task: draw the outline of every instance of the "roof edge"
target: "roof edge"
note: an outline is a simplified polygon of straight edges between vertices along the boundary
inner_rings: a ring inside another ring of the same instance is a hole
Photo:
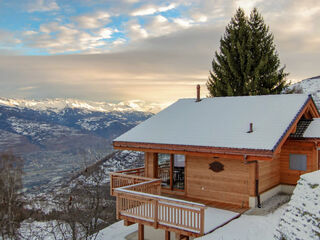
[[[302,112],[309,102],[311,100],[314,105],[314,102],[312,98],[311,94],[309,94],[308,97],[302,106],[292,120],[286,129],[276,143],[272,149],[273,152],[275,152],[275,151],[278,147],[280,143],[281,143],[285,136],[291,128],[295,122]]]
[[[272,158],[273,154],[272,150],[262,149],[254,149],[238,148],[216,147],[203,146],[187,145],[165,144],[152,143],[138,142],[114,141],[113,142],[114,148],[129,148],[142,149],[155,150],[153,151],[160,150],[174,151],[191,152],[203,153],[214,154],[237,155],[258,156]]]

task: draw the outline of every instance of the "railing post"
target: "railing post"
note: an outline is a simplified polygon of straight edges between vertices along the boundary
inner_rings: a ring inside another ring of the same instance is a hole
[[[113,193],[113,176],[114,175],[110,174],[110,195],[113,196],[114,196]]]
[[[157,187],[157,191],[158,195],[161,195],[161,180],[159,180]]]
[[[205,216],[205,212],[203,207],[201,207],[200,212],[200,220],[201,218],[200,225],[200,234],[202,235],[204,234],[204,230]]]
[[[118,220],[120,216],[120,198],[119,194],[116,194],[116,219]]]
[[[154,200],[154,228],[157,229],[158,227],[158,200]]]

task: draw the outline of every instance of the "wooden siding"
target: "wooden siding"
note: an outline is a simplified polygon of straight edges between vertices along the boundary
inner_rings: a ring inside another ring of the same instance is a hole
[[[211,201],[223,202],[248,207],[249,193],[249,189],[248,185],[249,179],[249,166],[242,161],[229,159],[223,159],[207,158],[187,155],[186,159],[187,163],[186,172],[186,195],[189,197],[198,198]],[[217,173],[209,169],[209,164],[215,161],[220,161],[224,166],[224,171]]]
[[[263,161],[259,161],[259,193],[262,193],[280,184],[280,163],[279,158],[275,158],[274,160],[267,162]]]
[[[280,164],[280,182],[284,184],[296,184],[302,174],[314,171],[318,169],[318,162],[317,151],[315,143],[311,142],[302,141],[294,140],[287,140],[283,146],[279,156]],[[289,154],[303,154],[307,155],[307,171],[290,170],[289,165]]]

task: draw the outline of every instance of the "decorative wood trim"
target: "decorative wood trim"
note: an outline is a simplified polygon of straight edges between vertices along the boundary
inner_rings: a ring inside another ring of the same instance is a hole
[[[216,173],[220,172],[224,170],[224,166],[221,162],[217,161],[213,161],[213,162],[209,164],[209,169]]]

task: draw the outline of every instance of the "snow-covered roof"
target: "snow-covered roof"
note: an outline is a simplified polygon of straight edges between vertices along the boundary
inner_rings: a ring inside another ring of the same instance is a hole
[[[320,118],[314,118],[313,121],[311,121],[310,125],[308,127],[305,132],[304,131],[303,137],[308,138],[320,138]]]
[[[195,102],[195,99],[181,99],[159,113],[125,133],[113,141],[117,142],[125,142],[167,144],[230,148],[237,148],[267,150],[274,150],[280,140],[308,100],[310,96],[303,94],[288,94],[286,95],[242,96],[240,97],[219,97],[202,99],[200,102]],[[248,133],[250,123],[253,123],[253,133]]]

